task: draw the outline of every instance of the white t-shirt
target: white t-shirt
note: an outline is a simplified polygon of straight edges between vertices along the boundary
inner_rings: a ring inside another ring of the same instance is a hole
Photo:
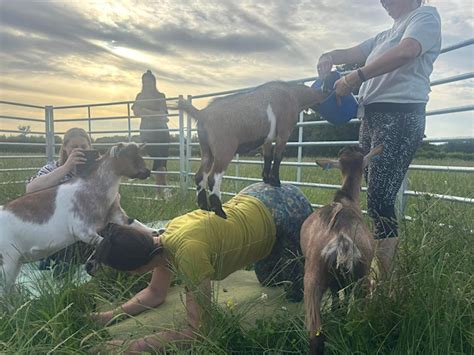
[[[435,7],[429,6],[421,6],[395,21],[391,29],[382,32],[360,44],[361,49],[367,57],[366,64],[373,62],[391,48],[397,46],[404,38],[413,38],[421,44],[421,52],[418,57],[394,71],[372,78],[363,83],[359,91],[359,102],[364,105],[383,102],[396,103],[427,103],[430,90],[429,77],[433,69],[433,63],[440,53],[441,45],[441,19]]]

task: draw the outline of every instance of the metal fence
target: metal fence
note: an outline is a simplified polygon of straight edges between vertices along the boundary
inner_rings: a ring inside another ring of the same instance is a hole
[[[128,141],[132,141],[133,135],[141,132],[137,127],[140,118],[131,114],[132,101],[62,106],[41,106],[5,101],[0,101],[3,113],[3,108],[26,109],[35,117],[19,115],[0,115],[0,122],[12,121],[42,126],[42,129],[29,131],[28,134],[44,136],[46,143],[0,142],[3,146],[44,146],[45,155],[0,155],[0,159],[37,158],[43,162],[54,158],[56,148],[61,145],[55,142],[55,135],[62,135],[66,132],[56,129],[63,123],[80,123],[88,125],[86,130],[94,141],[98,136],[125,135]],[[168,116],[176,128],[169,129],[170,133],[179,136],[179,141],[168,144],[177,147],[178,155],[165,158],[144,158],[148,159],[165,159],[179,162],[179,170],[167,171],[166,174],[178,176],[179,184],[167,186],[181,190],[194,189],[192,166],[192,162],[201,160],[193,156],[193,148],[199,144],[193,142],[194,131],[191,118],[180,111],[172,111]],[[312,129],[321,125],[329,125],[324,121],[304,121],[304,116],[302,112],[297,124],[298,141],[288,142],[288,146],[297,146],[297,161],[283,161],[281,165],[294,167],[296,175],[295,181],[284,181],[298,186],[325,189],[337,189],[341,186],[336,185],[302,181],[302,168],[315,165],[303,162],[305,146],[332,146],[355,145],[358,141],[303,141],[303,133],[305,129]],[[408,190],[406,178],[399,195],[401,210],[405,205],[407,196],[421,196],[428,195],[442,200],[473,204],[474,198],[438,194]],[[474,173],[474,167],[457,166],[411,165],[409,169],[442,172],[451,172]],[[236,176],[224,176],[224,179],[248,182],[260,181],[260,179],[240,176],[239,169],[241,165],[255,164],[262,165],[261,161],[241,159],[238,155],[232,162],[236,165]],[[426,112],[427,119],[434,116],[474,110],[474,104],[458,107],[450,107]],[[474,71],[433,81],[430,86],[442,85],[474,78]],[[247,90],[251,88],[233,90],[186,97],[190,101],[207,100],[220,96]],[[424,142],[446,142],[461,141],[474,138],[472,135],[463,137],[440,137],[425,139]],[[474,44],[474,38],[442,49],[441,53],[450,52]],[[35,171],[39,167],[0,168],[0,173],[26,171]],[[123,129],[94,129],[99,123],[117,121],[116,126]],[[106,111],[110,108],[123,110],[123,114],[96,114],[92,111]],[[153,184],[123,183],[123,185],[154,188],[162,186]],[[25,134],[23,130],[0,129],[1,134]],[[292,81],[302,83],[314,82],[316,76]],[[8,181],[1,184],[18,184],[26,181]],[[110,144],[94,142],[94,147],[111,145]],[[235,195],[236,191],[223,191],[223,194]],[[168,101],[176,101],[179,97],[169,97]],[[70,112],[74,112],[76,117],[67,117]],[[348,123],[352,124],[359,121],[355,118]],[[147,143],[151,145],[160,145],[168,143]],[[164,172],[153,171],[152,174],[159,174]],[[321,206],[314,202],[315,207]],[[38,115],[44,116],[38,119]]]

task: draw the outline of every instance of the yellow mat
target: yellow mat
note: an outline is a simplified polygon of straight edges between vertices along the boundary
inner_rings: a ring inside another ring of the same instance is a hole
[[[284,298],[282,287],[267,288],[260,285],[253,271],[245,271],[241,270],[234,273],[222,281],[214,283],[214,300],[223,307],[233,309],[240,314],[244,314],[243,326],[253,324],[257,319],[272,315],[277,309],[290,315],[302,314],[302,303],[287,303]],[[116,338],[128,338],[168,329],[175,329],[183,327],[185,323],[185,295],[183,287],[177,286],[171,288],[164,304],[155,309],[149,310],[135,317],[131,317],[108,327],[109,333]]]

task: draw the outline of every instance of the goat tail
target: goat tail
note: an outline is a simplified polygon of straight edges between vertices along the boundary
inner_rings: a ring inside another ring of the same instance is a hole
[[[182,98],[181,97],[178,101],[177,108],[182,110],[188,113],[189,114],[198,121],[202,121],[204,119],[204,115],[202,115],[201,110],[198,109],[194,106],[188,101]]]
[[[322,249],[321,255],[329,268],[333,268],[340,271],[352,273],[354,270],[354,266],[360,262],[362,256],[360,251],[351,238],[345,234],[341,234],[333,239]]]

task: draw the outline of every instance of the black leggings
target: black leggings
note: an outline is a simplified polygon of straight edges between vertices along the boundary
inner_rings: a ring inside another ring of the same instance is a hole
[[[365,178],[368,186],[367,199],[368,214],[373,219],[375,226],[375,239],[380,239],[398,236],[395,209],[395,200],[409,166],[417,149],[422,142],[425,128],[425,114],[424,105],[384,104],[375,104],[374,107],[366,106],[359,134],[359,141],[366,154],[373,148],[381,144],[385,147],[380,157],[374,158],[365,171]]]

